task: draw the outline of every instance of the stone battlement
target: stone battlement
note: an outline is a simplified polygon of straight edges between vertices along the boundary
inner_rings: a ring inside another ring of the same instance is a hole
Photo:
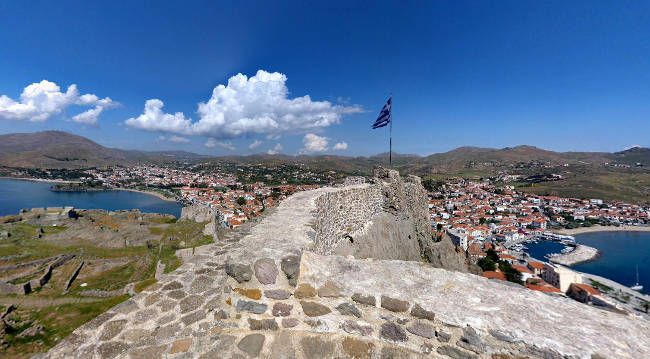
[[[425,253],[434,259],[448,254],[450,244],[430,243],[430,234],[420,228],[419,202],[427,203],[417,195],[421,188],[418,178],[401,179],[396,172],[379,170],[375,183],[299,192],[284,201],[248,231],[233,231],[229,238],[201,247],[176,271],[161,275],[157,283],[80,327],[42,357],[47,358],[323,358],[586,358],[642,358],[650,355],[650,322],[640,318],[618,314],[466,273],[431,267],[420,254]],[[404,253],[391,253],[391,245],[370,253],[361,243],[382,245],[382,226],[395,225],[385,231],[390,243],[404,233],[403,241],[417,249],[417,260],[398,260]]]

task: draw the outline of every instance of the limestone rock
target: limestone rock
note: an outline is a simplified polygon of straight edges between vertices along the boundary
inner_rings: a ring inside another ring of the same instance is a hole
[[[304,301],[300,301],[304,314],[311,317],[319,316],[331,313],[331,309],[319,303],[313,302]]]
[[[403,342],[408,341],[408,336],[404,330],[398,325],[391,322],[387,322],[381,325],[379,336],[381,338],[396,342]]]
[[[374,296],[368,295],[363,295],[359,293],[356,293],[352,295],[351,299],[356,302],[362,304],[373,306],[376,306],[376,299]]]
[[[254,300],[260,300],[262,296],[261,290],[257,289],[248,289],[234,288],[233,291]]]
[[[285,317],[290,315],[293,307],[293,305],[288,304],[280,302],[276,303],[275,303],[272,309],[272,314],[277,317],[280,316]]]
[[[297,281],[299,276],[300,266],[300,257],[296,255],[292,255],[286,257],[281,260],[281,269],[285,274],[287,278],[290,285],[295,287],[297,285]]]
[[[430,339],[434,337],[435,337],[435,331],[434,327],[430,325],[423,322],[414,322],[414,323],[407,327],[407,331],[413,334],[426,338]]]
[[[169,354],[182,353],[187,352],[192,344],[194,339],[190,338],[186,338],[188,339],[184,339],[178,340],[173,343],[171,348]]]
[[[436,330],[436,336],[440,342],[449,342],[451,338],[451,334],[447,332],[442,330],[438,330],[437,332]]]
[[[357,307],[350,303],[343,303],[336,307],[336,309],[343,315],[347,315],[354,316],[358,318],[361,318],[362,314],[361,309],[360,311]]]
[[[250,265],[241,264],[233,263],[227,263],[225,269],[227,274],[233,278],[239,283],[246,282],[250,281],[253,273]]]
[[[264,285],[271,284],[275,284],[278,273],[278,269],[274,260],[269,258],[258,259],[254,264],[255,275],[259,282]]]
[[[302,299],[315,297],[317,295],[317,291],[310,285],[306,283],[301,283],[294,292],[294,296],[298,299]]]
[[[282,320],[282,326],[285,328],[292,328],[298,325],[299,323],[299,321],[295,318],[285,318],[283,319]]]
[[[300,345],[305,357],[312,359],[328,359],[333,357],[333,353],[335,348],[335,344],[333,342],[322,339],[319,337],[305,337],[300,340]]]
[[[437,348],[437,353],[450,357],[454,359],[479,359],[475,354],[470,353],[449,345],[443,345]]]
[[[283,290],[266,290],[264,293],[265,297],[272,299],[280,300],[284,300],[289,298],[291,295],[291,293],[287,291]]]
[[[318,296],[321,297],[340,297],[343,295],[342,290],[338,285],[331,281],[327,281],[325,284],[318,289]]]
[[[239,312],[248,312],[257,314],[261,314],[265,312],[267,309],[267,305],[262,303],[253,302],[251,301],[239,300],[236,305],[236,311]]]
[[[397,299],[382,295],[381,298],[381,307],[394,312],[406,312],[409,308],[409,302]]]
[[[460,339],[457,343],[457,345],[465,349],[470,350],[476,353],[480,354],[485,352],[485,346],[479,336],[473,328],[468,326],[463,329],[462,335]]]
[[[357,333],[363,336],[371,335],[373,333],[373,329],[371,326],[367,325],[360,324],[357,322],[350,320],[346,320],[341,326],[344,331],[351,334]]]
[[[411,311],[411,315],[417,318],[426,319],[432,321],[434,321],[435,317],[435,313],[431,311],[426,310],[416,303],[413,307]]]
[[[250,357],[253,358],[258,356],[263,346],[265,340],[265,336],[261,334],[249,334],[240,340],[240,341],[237,345],[238,348],[244,352]]]
[[[343,351],[352,358],[361,359],[367,359],[371,358],[372,351],[374,347],[374,344],[356,339],[351,337],[347,337],[343,340],[342,345]]]
[[[105,341],[111,340],[113,338],[123,330],[128,320],[117,320],[106,323],[102,332],[99,338],[100,340]]]
[[[197,309],[203,304],[204,300],[205,299],[201,296],[197,295],[191,295],[193,296],[189,296],[184,299],[180,301],[179,306],[180,304],[180,313],[188,313]]]
[[[252,330],[272,330],[270,331],[278,330],[279,328],[275,319],[265,319],[259,320],[251,318],[248,319],[249,324],[249,328]]]

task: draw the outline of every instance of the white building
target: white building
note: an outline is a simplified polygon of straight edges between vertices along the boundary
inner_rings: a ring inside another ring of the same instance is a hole
[[[460,229],[453,228],[447,230],[447,234],[448,234],[452,241],[456,246],[460,247],[464,250],[468,250],[468,235],[464,230]]]
[[[572,282],[573,283],[582,283],[582,275],[579,273],[563,266],[555,264],[549,263],[544,263],[544,268],[542,272],[542,279],[552,285],[560,289],[563,293],[567,292]]]

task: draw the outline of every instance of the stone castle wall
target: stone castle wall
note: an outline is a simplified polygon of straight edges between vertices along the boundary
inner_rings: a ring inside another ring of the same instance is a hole
[[[355,233],[364,227],[375,216],[382,212],[384,201],[380,188],[373,186],[363,186],[324,194],[316,199],[317,210],[316,215],[314,249],[317,253],[326,254],[332,254],[341,241],[348,241],[347,236]]]
[[[324,194],[316,200],[316,220],[314,228],[316,232],[313,249],[316,253],[323,254],[352,255],[359,258],[393,259],[417,261],[427,260],[439,267],[443,267],[452,262],[455,270],[469,271],[470,266],[464,255],[455,252],[453,248],[437,246],[432,240],[427,202],[427,195],[418,177],[414,176],[401,177],[397,171],[376,167],[372,183],[346,187],[339,191]],[[358,183],[361,181],[353,178],[348,183]]]

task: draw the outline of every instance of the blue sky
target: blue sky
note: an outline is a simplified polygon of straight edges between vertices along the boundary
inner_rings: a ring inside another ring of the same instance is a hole
[[[368,155],[387,151],[388,129],[369,129],[389,94],[393,92],[393,151],[426,155],[462,146],[501,147],[527,144],[558,151],[617,151],[632,145],[650,146],[650,3],[599,1],[495,1],[307,2],[189,1],[157,2],[0,1],[0,133],[59,129],[82,135],[110,147],[151,150],[178,149],[213,155],[257,153],[281,148],[280,153]],[[147,100],[151,104],[150,114],[144,111]]]

